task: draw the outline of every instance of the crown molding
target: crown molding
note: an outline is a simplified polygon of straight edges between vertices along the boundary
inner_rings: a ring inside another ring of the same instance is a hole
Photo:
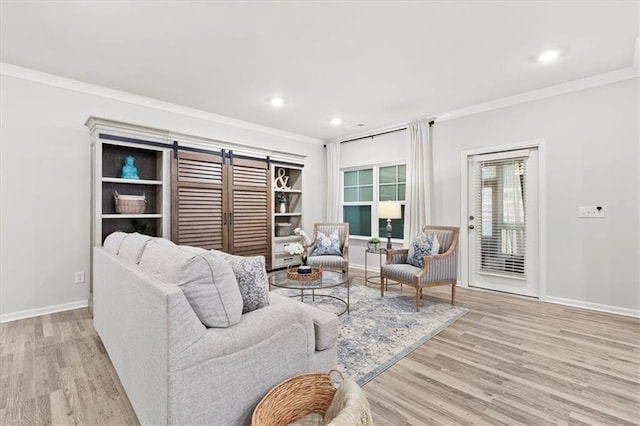
[[[285,131],[195,109],[143,96],[133,94],[101,86],[43,72],[6,63],[0,61],[0,75],[21,79],[86,94],[92,95],[136,105],[208,121],[215,123],[258,132],[301,142],[319,145],[324,144],[323,140],[303,135]]]
[[[463,108],[442,113],[436,115],[436,123],[503,108],[565,94],[631,79],[638,77],[637,69],[631,67],[569,82],[500,99]]]
[[[640,59],[640,37],[636,41],[634,61],[634,66],[553,86],[491,101],[437,114],[432,114],[425,116],[429,119],[433,119],[436,123],[508,107],[582,90],[640,77],[640,71],[638,63]],[[347,140],[398,129],[407,126],[409,122],[404,122],[376,129],[326,140],[326,143],[339,142]]]

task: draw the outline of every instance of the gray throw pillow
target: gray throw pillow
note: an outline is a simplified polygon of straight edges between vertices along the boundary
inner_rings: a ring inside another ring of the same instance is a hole
[[[252,256],[248,257],[238,256],[215,250],[211,250],[211,252],[225,260],[230,266],[236,278],[243,301],[243,314],[249,312],[256,310],[269,305],[269,285],[265,265],[265,260],[263,256]]]
[[[165,282],[180,286],[186,298],[202,323],[208,327],[229,327],[239,322],[242,314],[242,297],[233,271],[226,261],[205,250],[198,251],[177,246],[166,245],[153,241],[147,245],[139,264],[140,268],[150,273]]]

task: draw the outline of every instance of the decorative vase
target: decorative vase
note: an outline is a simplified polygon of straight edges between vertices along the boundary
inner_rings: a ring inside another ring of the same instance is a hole
[[[379,243],[367,243],[368,249],[371,251],[378,251],[379,249]]]
[[[302,265],[299,266],[297,270],[299,274],[308,274],[312,272],[312,267],[308,265],[307,266],[308,255],[307,250],[305,247],[302,254],[301,252],[301,257]]]
[[[287,210],[286,203],[280,203],[279,206],[279,213],[287,213]]]

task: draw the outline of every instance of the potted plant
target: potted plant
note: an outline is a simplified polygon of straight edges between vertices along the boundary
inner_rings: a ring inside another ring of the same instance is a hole
[[[381,240],[380,239],[376,237],[371,237],[367,242],[367,246],[368,250],[373,251],[378,251],[380,247]]]
[[[276,192],[275,197],[276,195],[276,202],[277,202],[279,206],[278,211],[280,213],[286,213],[287,211],[287,206],[286,206],[288,199],[287,194],[283,192]]]

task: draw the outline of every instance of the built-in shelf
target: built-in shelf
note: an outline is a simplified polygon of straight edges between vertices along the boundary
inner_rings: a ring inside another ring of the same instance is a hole
[[[104,219],[149,219],[162,218],[162,214],[103,214],[102,217]]]
[[[101,182],[118,183],[134,184],[143,185],[162,185],[163,183],[162,181],[158,180],[132,179],[115,178],[109,177],[103,177]]]
[[[301,260],[299,255],[290,255],[284,247],[289,243],[300,240],[298,235],[281,235],[285,233],[293,233],[294,229],[302,226],[302,165],[298,166],[290,164],[280,165],[276,163],[272,165],[273,199],[274,212],[272,218],[272,269],[286,268],[289,264],[299,264]],[[283,203],[278,202],[280,193],[285,195]],[[287,211],[281,214],[280,211]]]

